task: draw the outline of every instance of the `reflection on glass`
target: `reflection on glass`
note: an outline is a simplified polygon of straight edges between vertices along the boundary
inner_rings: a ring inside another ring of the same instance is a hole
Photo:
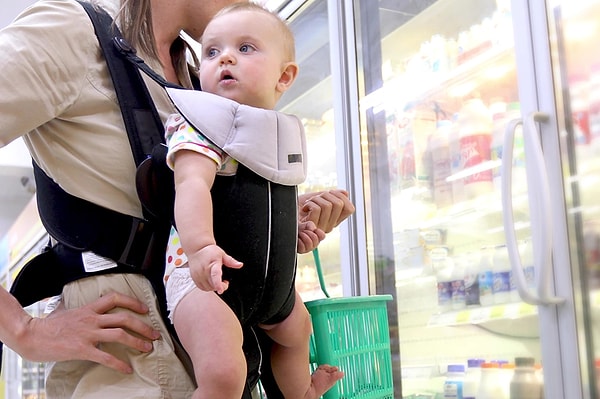
[[[297,115],[303,122],[307,137],[308,176],[306,182],[298,188],[301,194],[337,187],[335,140],[332,106],[332,95],[329,36],[327,2],[316,1],[311,3],[299,12],[297,16],[290,21],[290,26],[296,37],[296,58],[299,65],[299,76],[290,90],[285,93],[279,103],[279,111]],[[342,296],[339,236],[339,231],[335,228],[318,248],[328,293],[332,296]],[[300,255],[298,260],[297,287],[304,300],[323,297],[315,269],[313,254]]]
[[[379,293],[391,293],[396,299],[398,313],[389,318],[397,323],[402,396],[441,393],[447,364],[466,364],[469,357],[512,362],[516,356],[533,356],[539,364],[541,354],[535,308],[521,303],[512,280],[505,244],[500,197],[500,170],[503,136],[510,120],[521,117],[513,45],[513,30],[509,0],[447,0],[410,2],[355,0],[361,88],[360,108],[368,222],[369,259]],[[529,215],[522,135],[517,130],[512,162],[515,227],[530,283],[534,278],[531,260]]]

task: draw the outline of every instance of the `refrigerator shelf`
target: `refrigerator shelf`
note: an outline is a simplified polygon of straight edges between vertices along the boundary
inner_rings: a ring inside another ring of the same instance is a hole
[[[472,324],[487,324],[485,323],[501,320],[511,320],[531,317],[537,315],[537,307],[524,303],[509,303],[500,305],[484,306],[453,311],[432,315],[429,320],[428,327],[454,326]]]

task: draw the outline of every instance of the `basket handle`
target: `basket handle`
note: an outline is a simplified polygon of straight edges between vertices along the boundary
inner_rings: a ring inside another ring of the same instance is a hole
[[[327,298],[331,298],[326,288],[324,279],[319,255],[318,248],[316,248],[312,251],[320,286],[320,287],[322,291]]]

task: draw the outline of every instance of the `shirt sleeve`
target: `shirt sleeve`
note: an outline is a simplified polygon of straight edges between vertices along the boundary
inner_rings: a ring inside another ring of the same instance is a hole
[[[190,150],[204,155],[215,161],[217,170],[221,169],[223,163],[226,159],[225,153],[211,142],[199,132],[192,127],[179,113],[170,115],[165,124],[165,137],[168,148],[167,157],[167,164],[172,170],[174,167],[174,157],[176,152],[180,150]]]

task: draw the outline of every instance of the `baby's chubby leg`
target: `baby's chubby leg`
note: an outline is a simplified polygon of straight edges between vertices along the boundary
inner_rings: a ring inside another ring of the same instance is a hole
[[[311,376],[309,366],[309,343],[312,327],[310,316],[299,295],[296,291],[296,300],[293,310],[286,319],[276,325],[260,325],[274,342],[272,349],[271,358],[273,374],[281,391],[286,399],[317,399],[334,385],[344,375],[337,367],[328,365],[320,365]]]
[[[239,399],[242,395],[245,384],[247,369],[246,362],[242,348],[243,340],[243,335],[240,323],[231,310],[216,293],[195,288],[183,297],[175,309],[173,318],[175,328],[182,344],[192,360],[196,380],[198,387],[194,393],[193,399],[217,398],[228,399]]]

